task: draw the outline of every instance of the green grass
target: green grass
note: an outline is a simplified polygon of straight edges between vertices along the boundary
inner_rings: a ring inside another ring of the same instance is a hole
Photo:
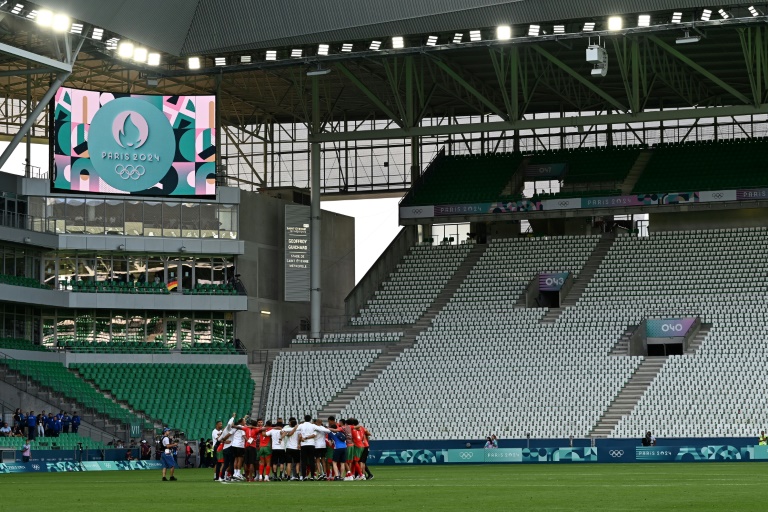
[[[312,511],[316,512],[345,509],[370,511],[455,510],[476,511],[503,510],[536,511],[542,510],[629,511],[688,510],[692,511],[765,510],[765,463],[671,463],[667,464],[592,464],[407,467],[372,467],[376,479],[364,482],[301,482],[221,484],[212,482],[212,470],[177,470],[178,482],[160,482],[160,471],[121,471],[109,472],[0,475],[3,504],[15,512],[39,510],[41,504],[53,504],[56,508],[81,512],[117,509],[121,511],[245,509],[264,506],[271,510]]]

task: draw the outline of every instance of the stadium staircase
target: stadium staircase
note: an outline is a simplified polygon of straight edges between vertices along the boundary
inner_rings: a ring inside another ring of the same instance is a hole
[[[456,292],[469,274],[471,270],[480,259],[485,251],[486,245],[476,244],[438,296],[424,314],[411,326],[405,329],[402,337],[399,342],[388,344],[382,348],[382,352],[366,369],[321,410],[319,414],[321,418],[326,418],[331,415],[339,415],[344,408],[348,405],[396,359],[404,351],[414,345],[418,335],[429,327],[434,319],[445,306]],[[365,348],[374,348],[369,346]]]
[[[641,152],[636,161],[623,182],[621,186],[621,195],[627,195],[631,194],[633,189],[646,167],[652,155],[651,150],[645,150]]]
[[[526,157],[521,162],[518,168],[502,191],[501,196],[504,197],[508,197],[521,193],[524,183],[524,171],[531,159]]]
[[[704,340],[709,333],[712,327],[712,324],[706,324],[702,323],[696,335],[691,339],[688,347],[685,352],[687,354],[694,354],[702,345]]]
[[[631,328],[628,328],[621,336],[619,340],[616,344],[612,349],[610,353],[611,356],[629,356],[629,346],[631,337],[633,333],[637,326],[631,326]]]
[[[560,308],[550,308],[540,321],[542,323],[554,323],[560,315],[565,307],[575,306],[602,263],[605,257],[608,253],[615,240],[615,236],[612,232],[603,235],[586,262],[581,271],[573,286],[562,300]]]
[[[666,355],[661,357],[646,357],[623,388],[608,407],[598,422],[592,429],[589,435],[591,437],[608,437],[625,414],[630,414],[655,378],[661,370],[667,359]]]

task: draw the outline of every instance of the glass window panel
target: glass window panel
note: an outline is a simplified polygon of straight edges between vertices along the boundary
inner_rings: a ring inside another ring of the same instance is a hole
[[[219,237],[222,238],[232,239],[237,238],[237,205],[219,205],[218,210],[218,217],[220,225],[219,233]]]
[[[107,200],[105,207],[105,226],[106,234],[123,235],[125,234],[125,205],[123,201],[117,200]]]
[[[127,258],[123,256],[119,256],[115,255],[112,259],[112,275],[115,282],[128,282],[127,274],[128,272],[128,263]]]
[[[14,338],[14,314],[6,312],[3,317],[4,318],[3,327],[3,337],[10,338]]]
[[[126,341],[125,335],[126,331],[126,317],[123,311],[113,311],[113,315],[111,320],[112,342],[115,343],[122,343]]]
[[[181,339],[182,345],[187,345],[191,343],[192,337],[192,319],[188,317],[182,317],[179,322]]]
[[[169,203],[163,203],[162,213],[163,217],[163,235],[167,237],[179,237],[181,230],[181,203]]]
[[[86,232],[89,234],[104,234],[106,208],[104,200],[87,199],[86,202]]]
[[[76,269],[77,270],[75,258],[61,257],[59,260],[59,277],[58,275],[59,282],[64,283],[66,280],[66,289],[72,289],[72,281],[77,279]],[[48,281],[48,269],[49,261],[52,265],[53,261],[46,259],[46,284],[50,285],[53,283]]]
[[[85,200],[73,198],[66,199],[66,210],[62,209],[62,213],[61,218],[65,219],[65,227],[66,233],[84,233],[86,224],[86,211]]]
[[[212,339],[212,324],[210,319],[197,319],[194,323],[194,332],[195,330],[194,341],[196,343],[210,343]]]
[[[15,270],[15,253],[13,247],[2,247],[3,260],[3,266],[2,273],[6,275],[16,275]]]
[[[212,280],[212,262],[211,258],[206,258],[197,258],[195,262],[195,278],[196,284],[210,284]]]
[[[219,284],[224,283],[226,278],[225,275],[226,264],[226,260],[219,258],[214,258],[213,274],[212,283],[215,284]]]
[[[92,256],[83,255],[77,257],[77,276],[80,281],[95,281],[95,258]]]
[[[58,346],[65,346],[71,344],[75,341],[75,328],[74,315],[70,312],[66,311],[62,311],[57,315],[56,328],[56,334]]]
[[[190,258],[181,261],[181,291],[190,289],[194,286],[193,283],[194,258]]]
[[[148,201],[144,203],[144,236],[162,236],[162,204],[159,202],[154,202]]]
[[[55,341],[56,325],[54,317],[43,317],[43,337],[42,344],[47,347],[52,347],[55,345]]]
[[[132,282],[138,283],[142,283],[146,282],[147,278],[146,271],[147,273],[147,260],[142,257],[131,257],[128,262],[128,267],[130,275],[129,278]]]
[[[112,265],[110,257],[103,258],[98,256],[96,259],[96,282],[103,282],[112,279]]]
[[[94,337],[95,341],[101,343],[107,343],[111,341],[110,332],[110,327],[111,321],[110,317],[106,315],[104,310],[97,310],[96,312],[97,316],[95,320]]]
[[[163,282],[164,278],[165,266],[165,262],[162,258],[154,257],[150,257],[149,261],[149,265],[147,271],[147,278],[149,283]]]
[[[128,320],[126,332],[126,341],[135,343],[144,342],[146,339],[145,331],[146,325],[146,319],[139,315],[133,315]]]
[[[15,252],[15,268],[14,275],[22,277],[30,277],[27,273],[26,262],[25,257],[26,255],[24,249],[17,249]]]
[[[226,321],[222,319],[214,319],[212,322],[211,338],[213,342],[220,343],[226,341]]]
[[[217,213],[217,208],[216,204],[204,203],[199,205],[200,215],[200,221],[201,231],[200,236],[203,238],[218,238],[219,224]]]
[[[90,343],[95,340],[94,323],[94,319],[91,312],[79,310],[75,319],[75,340],[82,343]]]
[[[234,320],[230,319],[226,319],[225,322],[226,332],[224,341],[228,342],[232,342],[234,339]]]
[[[14,325],[14,337],[18,339],[28,339],[26,326],[27,324],[27,316],[24,314],[18,314],[13,318],[15,318]]]
[[[166,340],[164,334],[164,326],[163,317],[156,315],[150,316],[147,320],[146,333],[147,331],[147,341],[152,342],[165,342]]]
[[[182,236],[185,237],[196,238],[200,237],[200,212],[199,203],[182,203]]]
[[[142,236],[144,233],[144,213],[143,209],[144,203],[141,201],[125,201],[125,226],[124,231],[126,235],[133,236]]]

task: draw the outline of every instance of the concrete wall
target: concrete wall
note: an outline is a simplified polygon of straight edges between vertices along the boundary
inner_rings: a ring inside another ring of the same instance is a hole
[[[240,208],[240,234],[244,244],[244,253],[237,258],[237,270],[248,292],[248,302],[247,311],[238,313],[236,319],[237,336],[249,350],[284,347],[296,335],[302,319],[309,319],[310,314],[309,303],[292,303],[284,301],[284,200],[261,194],[242,192]],[[322,316],[341,316],[344,311],[344,298],[354,286],[354,218],[323,211],[321,232],[322,242]]]
[[[64,351],[58,352],[30,351],[7,349],[0,349],[0,358],[7,357],[13,359],[48,362],[56,362],[68,366],[73,363],[96,363],[100,364],[115,363],[150,364],[230,364],[234,365],[247,364],[247,356],[243,355],[219,354],[204,355],[196,354],[106,354],[78,353]]]
[[[754,209],[745,209],[722,211],[709,211],[662,213],[651,213],[649,219],[649,231],[654,232],[677,230],[689,230],[768,226],[768,209],[752,208]]]

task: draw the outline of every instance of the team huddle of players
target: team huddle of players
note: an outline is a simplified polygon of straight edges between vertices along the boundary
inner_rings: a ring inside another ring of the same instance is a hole
[[[248,416],[237,419],[234,413],[225,427],[219,420],[211,434],[216,460],[214,480],[218,482],[300,480],[359,480],[372,479],[373,475],[367,466],[370,432],[354,418],[336,420],[333,416],[329,417],[327,427],[319,420],[312,420],[311,415],[304,416],[304,422],[299,424],[295,417],[289,418],[287,426],[280,417],[275,421],[251,420]]]

